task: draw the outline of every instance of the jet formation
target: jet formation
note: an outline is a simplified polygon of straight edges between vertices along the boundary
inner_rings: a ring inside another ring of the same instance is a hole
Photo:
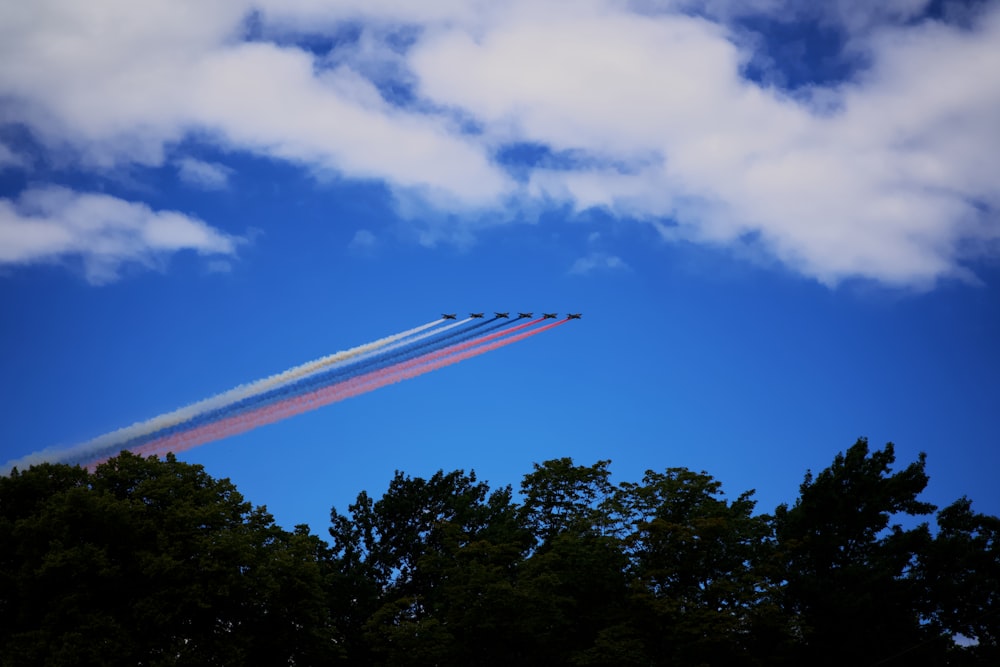
[[[529,319],[535,316],[532,312],[517,312],[517,319]],[[457,313],[442,313],[442,319],[447,320],[457,320]],[[506,318],[510,317],[510,312],[494,312],[494,319]],[[558,313],[543,313],[542,319],[557,319]],[[485,317],[485,313],[480,312],[478,313],[470,313],[469,317],[475,319],[481,319]],[[580,319],[582,314],[580,313],[568,313],[565,319]]]

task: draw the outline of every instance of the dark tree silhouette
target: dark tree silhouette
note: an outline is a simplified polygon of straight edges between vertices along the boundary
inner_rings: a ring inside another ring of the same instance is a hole
[[[0,479],[0,658],[5,665],[111,665],[196,665],[264,663],[306,664],[333,659],[338,651],[332,640],[323,592],[322,543],[302,530],[290,534],[279,529],[263,508],[251,508],[228,480],[214,480],[199,466],[184,464],[169,456],[164,462],[123,453],[91,473],[62,465],[41,465]]]
[[[74,466],[42,464],[0,479],[0,665],[320,665],[669,665],[673,667],[835,665],[994,665],[1000,661],[1000,519],[975,512],[965,497],[938,512],[936,530],[919,521],[935,509],[918,498],[928,482],[923,456],[896,471],[893,444],[872,452],[862,438],[817,475],[807,474],[794,503],[777,507],[773,515],[756,514],[752,490],[728,499],[711,475],[682,468],[648,471],[640,482],[611,483],[610,460],[580,466],[567,457],[535,464],[515,496],[510,486],[495,490],[462,470],[414,479],[398,471],[377,501],[362,490],[345,514],[331,510],[330,546],[299,525],[291,533],[277,527],[265,509],[248,504],[227,479],[212,479],[200,466],[124,453],[90,473]]]

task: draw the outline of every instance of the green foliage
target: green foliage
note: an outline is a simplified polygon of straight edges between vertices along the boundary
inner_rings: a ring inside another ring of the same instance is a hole
[[[440,471],[426,480],[397,473],[377,501],[362,491],[343,515],[332,509],[329,546],[300,525],[290,533],[277,527],[265,509],[248,504],[229,481],[212,479],[200,466],[123,454],[89,474],[80,468],[46,464],[0,479],[0,665],[137,665],[328,664],[338,661],[360,665],[753,665],[990,665],[1000,663],[1000,519],[976,513],[964,497],[937,513],[936,531],[918,520],[935,510],[918,498],[928,482],[923,456],[896,471],[893,445],[874,451],[861,439],[817,475],[807,474],[794,503],[777,507],[773,516],[756,514],[752,490],[729,498],[711,475],[682,468],[646,472],[641,482],[611,483],[610,460],[581,466],[566,458],[542,462],[524,477],[518,502],[510,487],[492,490],[472,473]]]
[[[475,656],[495,644],[499,650],[505,641],[505,631],[516,618],[511,581],[513,571],[530,544],[530,533],[523,527],[513,505],[509,487],[491,493],[487,485],[476,481],[475,475],[458,471],[447,474],[439,472],[427,480],[396,474],[383,498],[373,503],[365,492],[349,507],[350,517],[332,511],[333,568],[344,587],[333,591],[335,613],[353,633],[344,643],[353,661],[368,665],[381,660],[388,664],[476,663]],[[498,611],[508,609],[510,618],[498,618]]]
[[[0,583],[0,658],[5,665],[40,664],[99,664],[194,665],[264,663],[306,664],[333,656],[322,589],[322,566],[317,538],[280,531],[263,508],[251,508],[228,480],[213,480],[201,468],[176,461],[171,455],[162,462],[125,453],[100,466],[92,475],[77,467],[42,465],[0,480],[0,561],[4,575]]]
[[[614,487],[610,482],[609,460],[602,460],[591,466],[575,466],[571,458],[561,458],[534,465],[534,471],[525,476],[521,486],[524,503],[522,510],[528,524],[543,547],[552,541],[556,536],[570,531],[587,532],[595,530],[602,533],[608,528],[606,519],[608,503],[613,495]]]
[[[910,575],[918,554],[930,544],[931,536],[926,523],[907,530],[891,520],[931,513],[934,507],[917,499],[927,484],[924,455],[897,473],[890,470],[895,460],[893,444],[870,453],[866,439],[860,439],[846,453],[837,455],[832,466],[814,477],[808,473],[793,507],[779,506],[774,517],[780,577],[783,581],[782,603],[791,620],[798,662],[820,665],[865,664],[888,658],[900,651],[934,639],[931,629],[920,623],[920,583]],[[927,649],[920,656],[936,665]]]
[[[946,637],[964,637],[972,645],[951,647],[949,663],[959,665],[971,664],[991,665],[1000,663],[1000,519],[974,512],[968,499],[962,498],[939,512],[937,520],[939,530],[932,543],[918,554],[919,573],[925,583],[925,612],[931,627]]]
[[[768,590],[758,564],[770,547],[767,517],[753,517],[752,492],[745,492],[730,503],[722,498],[721,484],[706,474],[673,467],[664,473],[647,472],[641,484],[626,483],[620,486],[619,503],[632,529],[624,541],[631,555],[635,599],[640,606],[647,646],[672,664],[741,664],[749,651],[750,638]]]

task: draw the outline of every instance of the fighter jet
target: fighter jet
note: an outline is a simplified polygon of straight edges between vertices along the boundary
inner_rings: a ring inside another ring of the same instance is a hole
[[[470,317],[473,318],[482,318],[484,317],[484,313],[470,313]]]
[[[519,312],[518,315],[518,319],[527,318],[531,318],[533,317],[533,313],[529,312],[525,313],[526,312]]]
[[[509,318],[509,313],[507,312],[495,312],[495,317],[498,318]]]
[[[457,318],[457,314],[442,314],[442,319],[447,320],[456,320]]]
[[[581,317],[581,313],[569,313],[571,314],[567,314],[567,319],[580,319]]]
[[[557,317],[557,313],[543,313],[543,319],[556,319]]]

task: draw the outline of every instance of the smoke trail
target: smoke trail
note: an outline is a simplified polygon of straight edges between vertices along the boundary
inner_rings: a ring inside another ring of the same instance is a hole
[[[399,341],[378,349],[365,352],[357,356],[354,360],[355,363],[359,363],[377,356],[381,357],[383,355],[414,344],[418,342],[434,336],[438,336],[446,331],[470,322],[472,318],[466,318],[460,321],[457,321],[441,326],[436,329]],[[439,324],[444,320],[436,320]]]
[[[240,385],[227,391],[150,419],[103,435],[69,449],[50,448],[10,461],[0,470],[0,474],[6,474],[14,467],[27,467],[34,464],[51,461],[77,462],[96,456],[109,449],[185,422],[204,413],[238,401],[359,356],[369,354],[392,344],[406,344],[409,337],[416,336],[413,340],[424,338],[469,321],[468,319],[441,327],[442,320],[437,319],[405,331],[299,365],[282,372],[251,383]],[[415,336],[434,327],[440,327],[436,330]]]
[[[132,451],[142,455],[184,451],[202,444],[241,433],[392,384],[430,372],[514,343],[566,323],[565,319],[512,335],[508,331],[504,337],[485,344],[478,344],[478,339],[471,348],[424,363],[424,358],[401,363],[379,371],[325,387],[306,394],[295,396],[248,413],[236,415],[193,429],[152,441]],[[539,320],[518,327],[523,328]],[[438,355],[438,351],[427,356]]]
[[[482,322],[446,335],[441,335],[447,330],[470,323],[471,317],[460,321],[448,324],[421,335],[400,342],[390,348],[401,348],[391,354],[385,355],[386,348],[368,352],[371,358],[364,361],[355,361],[345,366],[337,365],[268,391],[255,394],[230,404],[196,414],[188,419],[124,441],[120,440],[113,441],[99,448],[91,448],[84,451],[75,449],[64,452],[60,460],[65,463],[84,463],[97,459],[105,459],[123,449],[134,451],[149,441],[158,440],[232,416],[252,411],[262,406],[322,387],[344,378],[358,375],[366,368],[382,368],[394,358],[406,359],[419,355],[424,348],[436,349],[449,340],[455,338],[460,341],[475,335],[474,330],[484,326],[490,322]],[[433,336],[430,341],[414,345],[413,342]]]
[[[515,326],[511,329],[487,335],[476,335],[472,340],[464,341],[465,335],[450,345],[440,349],[432,349],[418,354],[408,353],[393,364],[383,364],[361,375],[353,373],[335,382],[325,382],[311,386],[298,387],[296,391],[286,393],[284,388],[272,398],[254,405],[251,409],[234,411],[229,414],[215,416],[198,424],[190,423],[174,432],[182,433],[197,426],[223,421],[227,418],[255,412],[270,405],[320,390],[326,387],[343,385],[352,386],[358,383],[364,383],[388,373],[397,373],[412,367],[430,362],[445,356],[451,355],[473,346],[482,344],[501,336],[507,336],[538,323],[541,318]],[[149,440],[159,440],[173,433],[157,433]],[[510,321],[505,319],[500,326],[506,326]],[[133,443],[131,448],[142,443]]]
[[[189,419],[126,441],[115,442],[100,450],[92,451],[69,462],[80,462],[122,449],[133,449],[149,441],[158,439],[194,428],[231,416],[252,411],[260,407],[337,382],[389,365],[395,359],[403,360],[418,356],[426,349],[437,349],[452,339],[462,340],[476,335],[475,330],[485,326],[490,322],[477,323],[446,335],[440,335],[446,330],[466,324],[471,318],[438,328],[425,335],[399,342],[399,349],[387,355],[385,350],[370,352],[370,358],[352,362],[344,366],[337,365],[268,391],[253,395],[235,402],[195,415]],[[417,344],[412,344],[417,340],[433,335],[431,340]]]
[[[254,395],[211,411],[201,413],[186,421],[151,434],[146,438],[138,438],[116,445],[131,449],[147,440],[194,427],[240,413],[252,411],[264,405],[304,393],[399,362],[419,356],[429,350],[439,349],[453,339],[460,341],[479,335],[478,329],[490,324],[493,320],[477,323],[446,335],[441,335],[445,330],[469,322],[471,318],[440,328],[428,334],[433,339],[415,344],[413,339],[400,343],[398,348],[389,353],[385,350],[373,352],[369,358],[354,361],[346,365],[339,365],[307,376],[269,391]]]
[[[258,394],[222,407],[220,414],[204,415],[212,419],[228,415],[227,411],[240,411],[248,408],[252,409],[261,403],[280,399],[328,384],[341,378],[353,376],[365,372],[373,367],[381,367],[396,359],[402,359],[418,355],[422,350],[441,347],[445,342],[457,338],[463,339],[489,322],[480,322],[445,335],[441,335],[446,331],[470,322],[471,318],[466,319],[439,328],[423,336],[401,342],[388,349],[377,350],[347,364],[323,369],[265,393]]]
[[[264,404],[281,400],[357,376],[410,360],[436,350],[450,349],[457,344],[467,340],[479,341],[484,333],[509,325],[510,320],[491,318],[447,335],[439,336],[443,329],[432,332],[433,339],[414,345],[412,340],[401,343],[398,350],[384,350],[373,354],[371,359],[360,360],[308,376],[293,384],[287,385],[240,405],[227,406],[226,411],[231,412],[243,411],[256,409]],[[220,414],[216,417],[229,416],[228,414]]]
[[[510,325],[511,320],[493,318],[444,336],[435,336],[432,340],[416,345],[404,344],[403,348],[390,354],[380,353],[370,360],[353,362],[347,366],[333,368],[307,377],[269,392],[200,416],[179,426],[177,430],[185,429],[241,413],[254,411],[268,404],[277,402],[353,378],[374,372],[431,354],[438,355],[452,352],[493,338],[506,332],[483,336],[487,332]],[[520,325],[510,331],[515,331],[528,325]],[[159,437],[161,432],[153,435]]]

